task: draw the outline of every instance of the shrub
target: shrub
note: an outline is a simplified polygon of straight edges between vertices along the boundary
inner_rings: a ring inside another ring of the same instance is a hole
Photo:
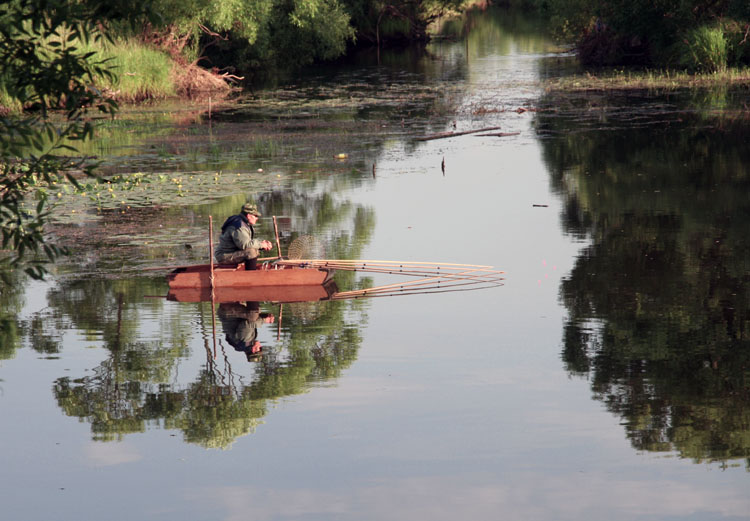
[[[678,57],[679,65],[691,71],[710,72],[718,72],[726,69],[728,61],[728,53],[729,47],[723,31],[720,27],[701,26],[687,32],[683,40],[684,45],[680,47],[680,53]]]
[[[733,20],[726,20],[722,22],[721,26],[727,41],[728,47],[728,65],[733,67],[745,65],[750,65],[750,37],[748,37],[750,26],[747,22],[740,22]]]

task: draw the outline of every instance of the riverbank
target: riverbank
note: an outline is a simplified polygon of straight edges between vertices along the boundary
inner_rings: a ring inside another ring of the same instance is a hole
[[[638,70],[612,69],[604,71],[588,72],[562,77],[549,79],[545,83],[545,90],[550,91],[568,91],[572,92],[601,91],[654,90],[672,90],[688,88],[710,88],[732,86],[750,86],[750,68],[728,69],[724,71],[713,73],[688,73],[683,71],[663,70]]]
[[[146,101],[176,99],[199,99],[206,98],[221,99],[238,90],[238,82],[242,79],[222,72],[206,69],[198,65],[198,60],[191,61],[187,56],[133,39],[119,39],[104,46],[95,42],[80,47],[80,53],[93,53],[92,59],[106,63],[109,70],[113,72],[112,76],[101,75],[94,77],[94,86],[102,92],[106,97],[125,104],[135,104]],[[0,83],[0,114],[20,112],[22,108],[18,100],[9,96]]]

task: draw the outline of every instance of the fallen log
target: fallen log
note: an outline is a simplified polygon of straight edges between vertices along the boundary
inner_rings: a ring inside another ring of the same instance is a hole
[[[416,138],[417,141],[427,141],[431,140],[448,138],[453,137],[464,135],[490,131],[494,130],[498,130],[502,127],[497,126],[495,127],[490,127],[479,129],[466,131],[456,132],[451,131],[449,132],[444,132],[427,136]]]

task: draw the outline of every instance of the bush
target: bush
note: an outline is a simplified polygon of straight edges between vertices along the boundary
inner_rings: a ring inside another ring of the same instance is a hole
[[[722,29],[718,27],[701,26],[687,32],[680,47],[680,53],[678,57],[678,62],[680,66],[690,71],[711,72],[725,71],[728,62],[729,48],[727,40]]]
[[[748,37],[748,29],[750,29],[748,22],[740,22],[733,20],[726,20],[722,22],[721,26],[728,44],[728,65],[734,67],[745,65],[750,65],[750,37]]]

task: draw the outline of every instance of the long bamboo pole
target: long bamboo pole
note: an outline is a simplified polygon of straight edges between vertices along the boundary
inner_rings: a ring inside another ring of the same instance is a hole
[[[282,261],[284,263],[341,263],[386,264],[412,265],[416,264],[421,265],[450,266],[463,267],[490,268],[493,266],[485,265],[445,263],[426,261],[392,261],[388,260],[342,259],[290,259]]]
[[[364,268],[340,266],[333,265],[328,267],[335,270],[348,271],[360,271],[370,273],[377,273],[399,275],[410,277],[424,277],[441,276],[447,278],[454,277],[460,273],[475,273],[479,276],[484,276],[504,273],[493,270],[470,270],[466,271],[434,270],[392,270],[385,268],[380,269],[376,268]]]
[[[460,281],[471,280],[476,280],[476,277],[460,276],[466,274],[471,273],[471,271],[467,271],[462,273],[449,275],[441,275],[424,279],[402,283],[394,283],[372,288],[368,288],[360,290],[354,290],[351,292],[342,292],[338,295],[345,295],[349,293],[364,293],[377,291],[381,291],[385,289],[409,287],[416,287],[430,283],[431,281],[442,280],[448,280],[455,279]]]

